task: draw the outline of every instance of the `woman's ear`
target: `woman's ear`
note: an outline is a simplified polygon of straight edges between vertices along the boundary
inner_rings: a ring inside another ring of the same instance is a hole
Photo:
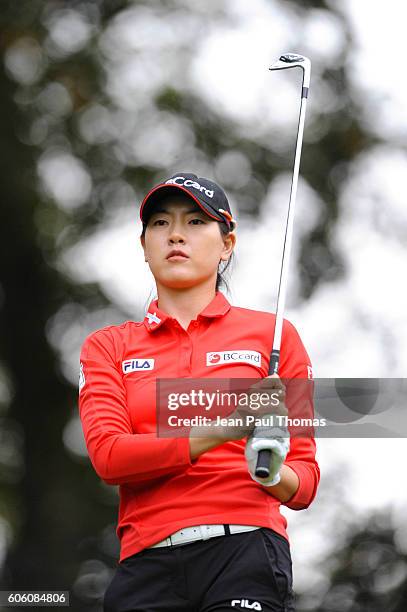
[[[236,235],[232,232],[231,232],[226,235],[225,235],[223,239],[224,245],[221,256],[221,260],[226,261],[229,259],[235,246],[236,242]]]
[[[144,257],[146,263],[148,260],[146,253],[145,240],[145,239],[144,235],[141,235],[140,238],[140,242],[144,252]]]

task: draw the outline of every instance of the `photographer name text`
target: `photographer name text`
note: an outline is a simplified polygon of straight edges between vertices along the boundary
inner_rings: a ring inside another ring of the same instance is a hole
[[[277,415],[258,416],[250,415],[246,415],[243,417],[224,417],[218,416],[212,420],[208,417],[198,415],[191,417],[179,417],[175,415],[171,415],[168,419],[168,425],[171,427],[221,427],[245,427],[253,425],[257,427],[325,427],[327,423],[326,418],[290,418],[289,416]]]

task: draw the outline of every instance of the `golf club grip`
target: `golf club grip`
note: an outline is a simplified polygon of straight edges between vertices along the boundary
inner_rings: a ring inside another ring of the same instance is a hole
[[[258,455],[255,473],[256,477],[261,478],[268,478],[270,474],[269,468],[270,464],[271,456],[271,451],[267,449],[263,449],[258,452]],[[269,366],[269,370],[268,375],[277,374],[278,370],[280,351],[278,350],[272,350]]]

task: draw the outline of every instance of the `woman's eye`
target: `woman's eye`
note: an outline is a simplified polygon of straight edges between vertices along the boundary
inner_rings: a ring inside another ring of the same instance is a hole
[[[197,224],[202,224],[200,223],[204,224],[204,221],[198,218],[195,218],[190,220],[190,223]]]
[[[163,226],[167,224],[168,224],[168,220],[164,219],[156,218],[158,219],[153,220],[151,224],[153,226]],[[192,224],[196,225],[205,223],[202,219],[198,218],[194,218],[189,220],[189,223]]]

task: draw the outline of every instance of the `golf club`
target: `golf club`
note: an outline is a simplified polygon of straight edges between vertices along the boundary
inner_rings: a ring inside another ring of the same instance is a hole
[[[281,70],[298,67],[303,70],[303,77],[301,95],[301,101],[293,172],[287,217],[279,285],[277,303],[274,337],[269,367],[269,375],[278,373],[283,319],[292,239],[294,214],[302,145],[305,120],[306,104],[310,85],[311,63],[309,59],[301,55],[288,53],[281,56],[269,69],[274,70]],[[269,448],[259,451],[255,473],[257,477],[268,478],[271,455]],[[256,428],[252,436],[255,437],[259,428]]]

